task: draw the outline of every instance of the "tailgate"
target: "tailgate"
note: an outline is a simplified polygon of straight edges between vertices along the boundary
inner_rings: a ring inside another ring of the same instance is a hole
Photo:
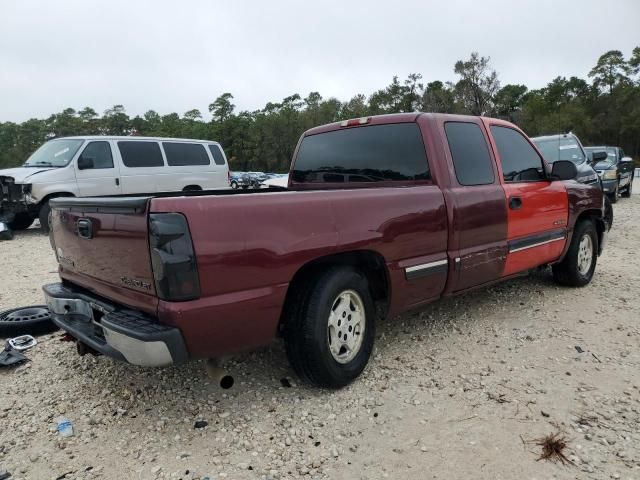
[[[150,258],[148,239],[148,205],[151,197],[60,198],[51,200],[52,213],[51,226],[52,241],[60,268],[61,277],[115,302],[137,308],[151,314],[156,314],[157,300]]]

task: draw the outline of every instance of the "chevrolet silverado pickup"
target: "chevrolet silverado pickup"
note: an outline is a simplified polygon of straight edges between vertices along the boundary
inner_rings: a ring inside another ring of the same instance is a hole
[[[50,240],[58,261],[61,282],[42,287],[54,322],[76,340],[80,351],[96,352],[137,365],[163,366],[195,359],[217,359],[270,343],[276,337],[283,337],[288,358],[299,376],[313,385],[336,388],[348,384],[364,370],[373,349],[376,322],[442,298],[517,276],[541,266],[551,265],[555,281],[566,286],[583,286],[591,281],[606,235],[601,188],[575,181],[577,167],[570,161],[556,161],[551,168],[525,134],[511,123],[491,118],[421,113],[407,113],[355,119],[312,128],[301,136],[295,151],[286,188],[190,192],[129,197],[53,199]]]

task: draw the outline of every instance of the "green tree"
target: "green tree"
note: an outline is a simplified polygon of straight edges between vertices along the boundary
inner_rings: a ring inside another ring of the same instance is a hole
[[[460,60],[455,63],[454,72],[461,77],[455,85],[455,92],[457,101],[461,104],[466,111],[474,115],[489,115],[493,113],[494,109],[494,97],[500,87],[500,85],[496,71],[490,68],[490,57],[480,57],[478,52],[473,52],[468,60]]]
[[[223,122],[227,119],[234,113],[235,105],[230,102],[235,97],[230,93],[225,93],[220,96],[212,103],[209,106],[209,112],[212,114],[214,122]]]
[[[621,51],[617,50],[610,50],[599,57],[596,65],[589,73],[589,77],[593,77],[595,86],[600,88],[605,86],[611,94],[614,87],[622,82],[628,81],[627,72],[628,74],[628,66]]]

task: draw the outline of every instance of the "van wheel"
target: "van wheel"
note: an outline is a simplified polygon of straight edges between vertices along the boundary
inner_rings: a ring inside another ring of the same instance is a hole
[[[594,223],[589,220],[583,220],[576,225],[569,248],[564,258],[560,263],[553,265],[552,269],[554,277],[557,283],[567,286],[579,287],[587,285],[593,277],[597,261],[598,247],[598,238],[596,229]]]
[[[51,208],[47,199],[40,208],[38,216],[42,232],[48,234],[50,230],[50,218]]]
[[[24,230],[30,227],[35,220],[27,213],[22,212],[15,215],[14,219],[8,223],[9,228],[16,231],[20,230]]]
[[[293,368],[302,379],[316,386],[330,388],[339,388],[348,384],[358,377],[367,364],[373,348],[375,333],[375,310],[366,277],[358,271],[348,267],[333,267],[315,277],[304,293],[293,297],[297,303],[289,311],[289,316],[286,320],[284,335],[287,355]]]

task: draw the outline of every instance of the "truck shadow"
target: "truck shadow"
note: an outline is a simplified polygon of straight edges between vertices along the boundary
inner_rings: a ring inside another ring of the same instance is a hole
[[[84,392],[92,391],[96,395],[110,394],[118,396],[123,392],[127,392],[123,401],[127,410],[138,410],[142,416],[150,404],[174,406],[177,395],[181,400],[181,408],[191,409],[194,415],[212,408],[245,408],[252,402],[268,399],[287,402],[330,395],[341,395],[340,391],[327,391],[303,385],[289,366],[282,341],[275,341],[272,345],[250,353],[240,355],[227,362],[226,368],[235,377],[235,384],[231,390],[222,390],[206,376],[203,360],[168,368],[142,368],[100,357],[77,358],[70,350],[67,364],[74,370]],[[469,335],[468,342],[476,343],[474,331],[500,329],[499,319],[502,315],[512,317],[514,302],[522,309],[521,323],[524,328],[533,321],[529,313],[535,311],[535,307],[560,294],[561,289],[554,284],[549,270],[539,270],[528,276],[459,296],[438,301],[421,310],[399,316],[377,325],[376,345],[370,363],[361,378],[344,390],[367,389],[367,384],[393,374],[391,364],[402,362],[402,356],[407,354],[407,341],[411,341],[411,353],[415,355],[415,348],[422,348],[425,358],[447,350],[454,336]]]

